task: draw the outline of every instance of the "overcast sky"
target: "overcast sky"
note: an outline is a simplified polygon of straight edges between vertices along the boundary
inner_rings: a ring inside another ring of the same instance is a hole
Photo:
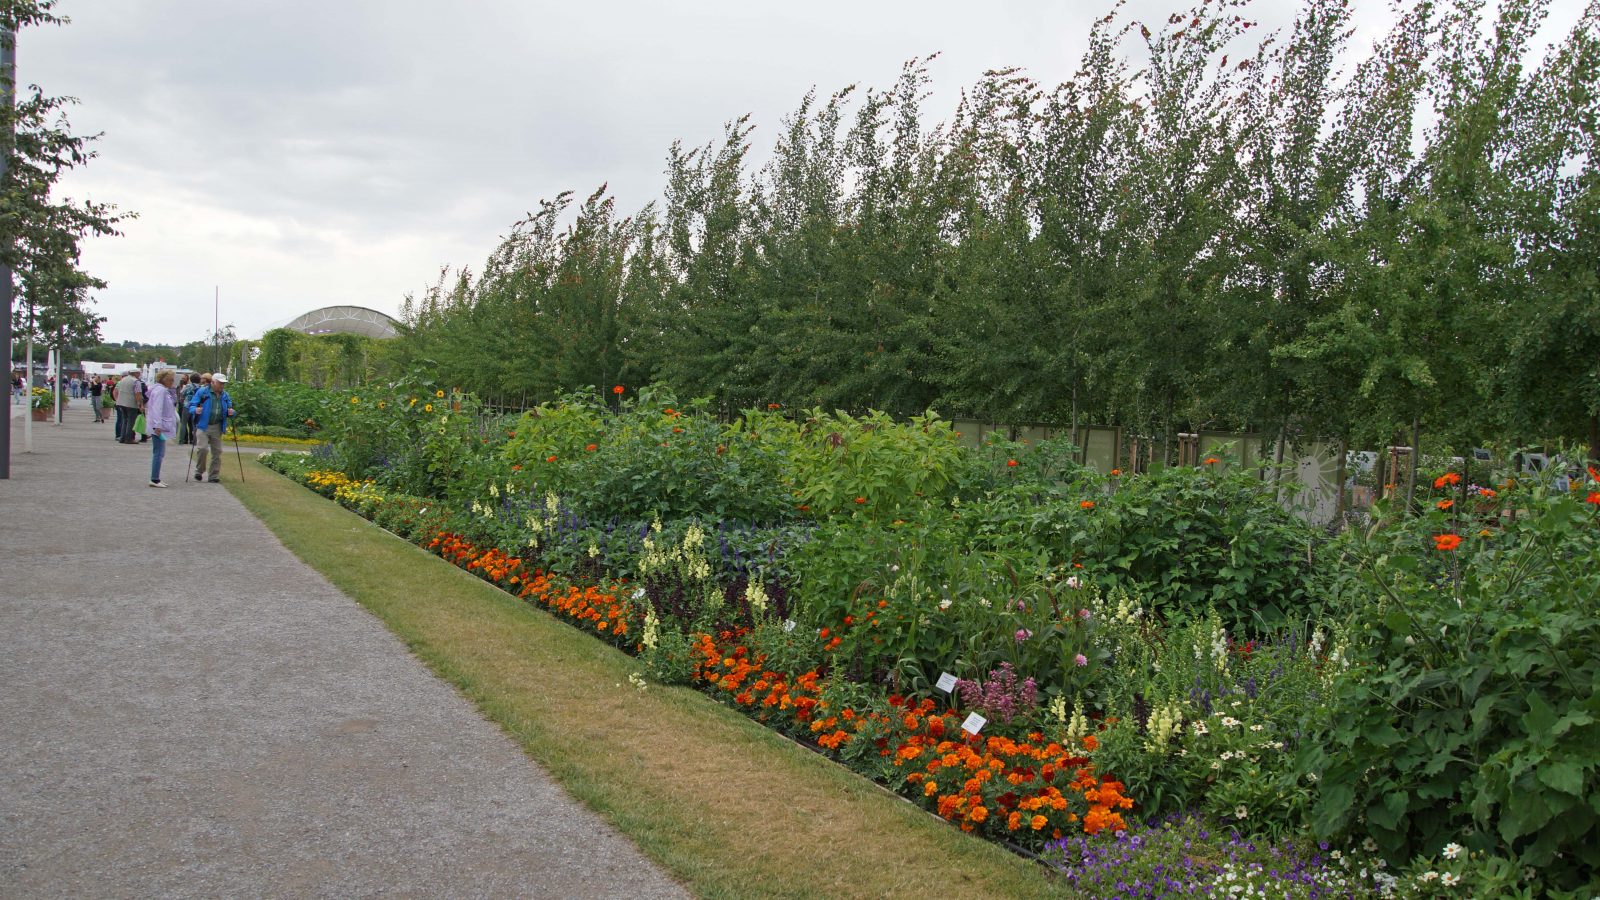
[[[391,0],[61,0],[70,26],[27,30],[19,37],[18,80],[82,101],[70,114],[75,132],[104,132],[97,161],[63,181],[64,192],[138,212],[121,237],[91,241],[84,252],[87,268],[111,283],[97,298],[107,339],[182,343],[211,329],[213,289],[220,289],[222,321],[250,337],[321,305],[355,304],[396,314],[403,297],[435,281],[442,266],[479,265],[514,221],[560,190],[587,193],[606,181],[629,212],[660,195],[666,150],[674,138],[696,145],[715,139],[727,119],[751,112],[757,161],[766,154],[779,122],[813,85],[825,94],[848,84],[887,88],[905,60],[940,50],[927,120],[947,119],[961,90],[990,68],[1016,64],[1049,85],[1074,71],[1090,23],[1112,7],[1108,2],[696,2],[660,3],[463,0],[454,4]],[[1390,22],[1386,2],[1356,0],[1356,47],[1365,48]],[[1251,14],[1266,28],[1288,27],[1292,5],[1259,1]],[[1576,20],[1582,0],[1556,0],[1547,32],[1553,40]],[[1181,3],[1131,0],[1126,13],[1156,24]]]

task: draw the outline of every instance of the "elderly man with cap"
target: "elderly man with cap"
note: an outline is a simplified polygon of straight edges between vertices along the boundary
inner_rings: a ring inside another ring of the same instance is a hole
[[[202,387],[192,395],[187,409],[192,417],[197,443],[196,479],[218,483],[222,462],[222,438],[236,411],[225,389],[227,378],[223,373],[216,373],[212,377],[209,385]],[[206,472],[208,456],[210,461],[209,478]]]

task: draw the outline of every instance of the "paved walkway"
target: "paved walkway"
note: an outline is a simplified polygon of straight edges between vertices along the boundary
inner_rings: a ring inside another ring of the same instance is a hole
[[[35,423],[33,455],[22,453],[21,421],[13,417],[13,480],[0,482],[0,897],[546,897],[682,897],[685,893],[620,836],[567,795],[452,688],[432,676],[381,624],[292,555],[221,486],[183,482],[186,456],[172,447],[164,471],[170,490],[148,489],[149,447],[118,445],[79,403],[63,426]],[[239,477],[230,452],[224,478]]]

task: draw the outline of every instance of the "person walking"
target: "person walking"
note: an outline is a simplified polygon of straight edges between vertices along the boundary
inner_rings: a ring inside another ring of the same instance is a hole
[[[174,384],[174,371],[164,370],[156,375],[156,384],[150,389],[146,410],[147,430],[151,437],[152,448],[150,486],[154,488],[165,488],[169,485],[161,481],[161,468],[167,443],[176,432],[178,422]]]
[[[187,444],[195,444],[195,435],[192,421],[187,411],[191,400],[200,387],[200,374],[191,372],[184,381],[180,390],[178,408],[186,412],[180,416],[180,425],[179,429],[180,443]]]
[[[140,401],[138,390],[138,380],[131,372],[124,375],[116,384],[113,391],[116,415],[116,438],[118,442],[126,444],[137,443],[133,437],[133,424],[138,412]]]
[[[236,411],[225,389],[227,378],[221,373],[217,373],[211,377],[210,385],[202,388],[192,396],[188,409],[194,419],[197,443],[196,481],[219,483],[222,461],[222,438]],[[206,474],[208,455],[210,463],[208,479]]]
[[[88,395],[91,399],[91,406],[95,423],[103,423],[105,419],[102,406],[102,399],[105,386],[99,375],[94,375],[87,386]]]

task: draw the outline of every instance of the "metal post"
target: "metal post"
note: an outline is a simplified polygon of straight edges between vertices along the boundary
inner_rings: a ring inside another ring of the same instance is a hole
[[[4,104],[4,117],[9,125],[14,93],[16,32],[0,32],[0,103]],[[11,326],[13,291],[12,272],[8,262],[0,261],[0,294],[4,299],[4,314],[0,318],[0,347],[4,347],[8,393],[10,374],[12,370],[12,331]],[[0,429],[0,479],[10,479],[11,444],[10,407],[8,397],[7,420]],[[4,180],[8,170],[11,139],[8,133],[3,140],[3,149],[0,153],[0,181]],[[25,421],[31,422],[31,409],[25,408]],[[26,391],[23,399],[31,399]]]

